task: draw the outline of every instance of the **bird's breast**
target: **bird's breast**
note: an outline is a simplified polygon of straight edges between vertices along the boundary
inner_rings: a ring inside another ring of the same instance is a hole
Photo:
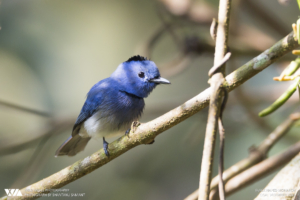
[[[79,134],[83,137],[101,137],[111,135],[117,132],[124,132],[129,129],[132,122],[138,119],[141,115],[145,105],[143,99],[134,97],[122,92],[120,92],[112,97],[108,97],[104,99],[104,102],[102,102],[97,111],[82,124],[81,129]]]

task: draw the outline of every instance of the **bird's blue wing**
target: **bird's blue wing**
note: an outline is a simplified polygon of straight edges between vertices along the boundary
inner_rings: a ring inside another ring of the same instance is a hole
[[[105,90],[106,87],[103,87],[103,85],[107,85],[108,84],[104,84],[106,79],[104,79],[93,86],[87,95],[87,98],[76,121],[73,127],[72,137],[79,133],[80,128],[83,122],[93,115],[96,111],[97,112],[99,107],[103,101]]]

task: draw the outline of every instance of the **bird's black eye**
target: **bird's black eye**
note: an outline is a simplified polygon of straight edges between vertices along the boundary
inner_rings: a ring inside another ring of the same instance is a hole
[[[145,76],[144,72],[139,72],[138,76],[141,78],[144,78]]]

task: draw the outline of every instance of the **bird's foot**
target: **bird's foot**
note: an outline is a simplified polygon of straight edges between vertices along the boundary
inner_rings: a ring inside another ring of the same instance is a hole
[[[131,129],[130,127],[127,131],[126,129],[125,136],[128,136]]]
[[[141,123],[137,121],[133,121],[131,125],[131,129],[130,127],[125,133],[125,134],[127,137],[132,129],[133,134],[134,133],[136,129]]]
[[[142,124],[138,121],[133,121],[131,125],[131,128],[132,132],[135,132],[136,128],[140,125]]]
[[[105,139],[103,136],[103,145],[104,151],[107,157],[109,157],[108,146],[109,143],[105,141]]]

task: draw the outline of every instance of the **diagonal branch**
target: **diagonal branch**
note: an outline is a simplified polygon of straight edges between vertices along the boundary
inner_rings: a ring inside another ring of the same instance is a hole
[[[136,129],[134,133],[130,132],[129,137],[124,136],[109,144],[110,156],[109,158],[105,156],[103,149],[100,150],[82,160],[80,160],[56,173],[48,177],[21,190],[23,197],[16,197],[16,199],[35,199],[39,196],[32,196],[50,192],[49,189],[53,189],[62,187],[90,173],[131,149],[139,145],[151,142],[157,135],[183,121],[203,109],[208,105],[211,92],[210,88],[207,89],[178,107],[149,122],[141,125]],[[290,34],[278,42],[273,46],[238,69],[230,74],[226,78],[226,86],[228,91],[231,91],[267,67],[281,57],[298,46],[298,44],[293,37],[293,33]],[[8,199],[5,197],[1,199]]]
[[[266,199],[279,200],[299,200],[300,198],[300,175],[299,171],[300,167],[300,154],[299,154],[293,158],[293,160],[288,163],[271,181],[258,195],[254,200],[262,200]],[[298,153],[300,149],[298,147],[298,152],[295,153]]]
[[[19,141],[14,140],[14,144],[1,145],[0,148],[0,156],[16,153],[30,147],[32,147],[32,144],[36,143],[38,141],[50,136],[50,135],[54,135],[72,127],[76,119],[72,118],[68,118],[64,119],[56,119],[50,122],[47,128],[43,130],[38,134],[35,135],[37,136],[32,136],[31,138],[27,137],[25,141],[25,139],[23,139]]]
[[[289,30],[285,24],[285,23],[282,22],[281,19],[272,13],[270,9],[269,11],[266,6],[261,5],[260,1],[245,0],[241,2],[243,3],[241,4],[245,7],[244,8],[251,12],[251,14],[259,20],[259,21],[263,21],[265,25],[271,27],[271,28],[282,36],[284,36]]]
[[[51,114],[50,114],[46,112],[41,111],[34,109],[23,106],[18,105],[13,103],[5,102],[7,101],[0,100],[0,105],[5,106],[9,108],[15,109],[23,112],[27,112],[28,113],[37,115],[43,117],[51,117]]]

